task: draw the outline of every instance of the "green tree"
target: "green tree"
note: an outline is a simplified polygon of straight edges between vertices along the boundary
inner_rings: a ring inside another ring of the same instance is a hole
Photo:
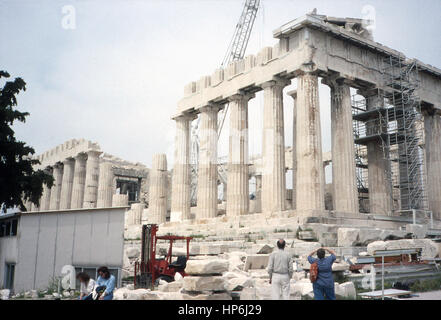
[[[25,91],[25,82],[22,78],[17,78],[13,81],[6,81],[5,85],[0,90],[0,205],[4,213],[9,208],[17,207],[26,212],[23,202],[29,200],[39,207],[39,200],[43,191],[43,183],[52,188],[54,179],[51,175],[41,170],[34,170],[33,166],[41,163],[37,160],[31,158],[35,150],[24,142],[15,140],[15,133],[12,128],[15,121],[19,121],[24,123],[29,113],[25,112],[20,112],[13,107],[17,105],[16,95],[22,90]],[[0,78],[9,78],[10,76],[7,72],[0,70]]]

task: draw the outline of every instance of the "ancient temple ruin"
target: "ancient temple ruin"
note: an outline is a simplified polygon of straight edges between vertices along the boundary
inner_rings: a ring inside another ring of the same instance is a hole
[[[190,122],[200,116],[200,143],[198,175],[196,220],[216,217],[218,212],[217,168],[218,164],[217,146],[218,112],[228,104],[230,109],[229,148],[226,217],[249,215],[249,196],[248,113],[255,111],[248,108],[248,103],[259,90],[264,92],[261,193],[261,213],[275,217],[289,216],[302,217],[328,217],[329,213],[325,209],[325,185],[321,136],[319,96],[319,77],[331,90],[333,211],[337,213],[360,218],[360,204],[368,203],[370,214],[397,216],[409,212],[432,215],[434,219],[441,219],[441,145],[440,140],[441,70],[414,59],[409,59],[402,53],[375,42],[361,19],[335,18],[314,14],[307,14],[276,29],[272,34],[280,41],[273,47],[263,48],[256,56],[250,55],[187,85],[184,96],[178,103],[176,114],[172,118],[176,123],[175,162],[173,168],[171,222],[187,221],[191,218],[190,189]],[[294,129],[292,169],[293,179],[292,209],[287,213],[285,147],[284,131],[283,114],[284,106],[282,90],[297,78],[297,90],[288,93],[292,98],[288,106],[294,109],[293,125]],[[358,101],[351,96],[351,88],[357,89]]]

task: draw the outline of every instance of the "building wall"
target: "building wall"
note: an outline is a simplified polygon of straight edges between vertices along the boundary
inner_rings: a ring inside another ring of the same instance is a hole
[[[17,261],[18,250],[17,241],[17,236],[9,236],[0,238],[0,289],[5,286],[4,280],[5,282],[5,269],[6,263],[16,263]]]
[[[65,265],[98,267],[104,265],[110,268],[122,268],[123,261],[124,219],[125,208],[106,208],[104,209],[86,209],[59,211],[53,212],[49,211],[26,214],[21,214],[17,242],[18,252],[14,283],[14,292],[21,292],[32,289],[46,289],[52,278],[61,276],[61,268]]]

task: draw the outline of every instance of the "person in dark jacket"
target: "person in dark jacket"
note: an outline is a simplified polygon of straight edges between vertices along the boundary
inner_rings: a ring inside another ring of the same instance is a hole
[[[334,281],[332,271],[332,266],[336,259],[336,256],[334,251],[328,248],[320,248],[315,250],[309,254],[308,259],[310,264],[317,262],[318,270],[318,275],[317,280],[313,282],[313,286],[314,296],[315,300],[335,300],[335,294]],[[331,256],[325,257],[326,251],[330,253]],[[317,258],[311,257],[315,254],[317,254]]]

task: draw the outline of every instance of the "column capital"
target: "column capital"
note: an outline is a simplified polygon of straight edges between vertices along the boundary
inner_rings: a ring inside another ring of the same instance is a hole
[[[221,106],[214,104],[211,104],[204,106],[198,109],[201,113],[206,112],[218,112],[221,108]]]
[[[330,75],[327,77],[322,78],[322,79],[321,83],[326,85],[330,87],[331,88],[336,88],[342,86],[350,86],[350,80],[338,74],[336,75]]]
[[[283,79],[279,78],[281,79],[275,79],[268,81],[265,82],[259,85],[262,89],[264,89],[270,87],[275,87],[275,86],[283,88],[291,84],[291,81],[289,80]]]
[[[227,98],[229,102],[241,100],[249,101],[251,99],[255,98],[255,94],[253,94],[247,93],[249,94],[241,93],[237,93],[239,94],[235,94]]]
[[[70,158],[67,158],[60,162],[64,163],[63,164],[63,165],[70,164],[74,161],[74,158],[72,157],[68,157]]]
[[[87,154],[83,152],[79,153],[77,155],[73,156],[73,159],[77,161],[78,160],[86,160],[87,158]]]
[[[297,90],[292,90],[288,92],[287,91],[287,95],[291,96],[295,101],[297,98]]]
[[[56,169],[61,169],[63,165],[63,162],[59,161],[61,162],[56,162],[53,166],[52,164],[52,168],[55,170]]]
[[[88,156],[98,156],[102,154],[104,152],[97,150],[89,150],[86,152]]]
[[[197,118],[197,114],[191,114],[185,113],[180,115],[179,115],[172,118],[173,120],[178,121],[192,121]]]

